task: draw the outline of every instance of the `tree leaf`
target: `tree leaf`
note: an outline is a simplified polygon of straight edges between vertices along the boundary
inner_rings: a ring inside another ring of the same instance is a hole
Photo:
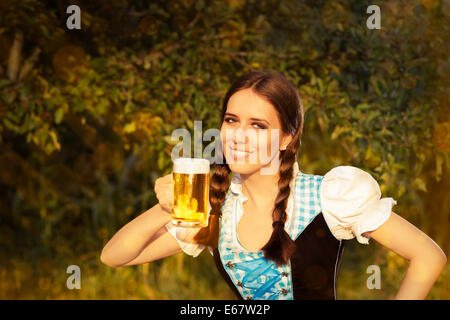
[[[425,181],[422,178],[418,177],[414,179],[413,184],[417,189],[426,192],[428,192]]]
[[[136,124],[133,120],[133,122],[131,122],[125,125],[124,130],[125,133],[131,133],[135,131],[136,129]]]

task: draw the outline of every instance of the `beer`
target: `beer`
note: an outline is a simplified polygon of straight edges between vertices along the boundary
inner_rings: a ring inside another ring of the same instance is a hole
[[[173,175],[174,201],[172,212],[172,224],[176,226],[185,227],[205,227],[208,223],[209,184],[210,179],[209,168],[209,160],[196,158],[179,158],[174,161]]]

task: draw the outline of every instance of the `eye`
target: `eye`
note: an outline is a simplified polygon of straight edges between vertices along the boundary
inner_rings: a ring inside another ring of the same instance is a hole
[[[260,127],[259,129],[263,129],[263,130],[268,128],[264,125],[259,123],[256,123],[254,124]]]
[[[267,129],[267,127],[263,124],[255,122],[256,123],[252,123],[256,126],[258,126],[258,129],[265,130],[263,129]],[[235,122],[236,121],[232,118],[224,118],[224,122],[227,123],[231,123]],[[229,122],[232,121],[233,121],[233,122]]]

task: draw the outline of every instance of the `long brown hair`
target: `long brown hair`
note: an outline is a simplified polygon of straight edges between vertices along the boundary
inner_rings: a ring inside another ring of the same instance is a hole
[[[290,191],[290,182],[293,177],[293,166],[296,160],[297,152],[300,146],[303,126],[303,107],[296,87],[280,73],[269,71],[257,71],[243,75],[234,82],[227,92],[223,101],[221,119],[221,123],[223,123],[228,101],[233,94],[240,90],[250,88],[261,97],[265,99],[275,107],[280,120],[283,132],[291,134],[293,138],[285,150],[280,152],[280,161],[279,174],[280,178],[278,182],[279,191],[275,201],[275,206],[272,214],[273,218],[273,230],[270,240],[262,249],[266,258],[275,262],[279,265],[286,264],[295,250],[295,243],[284,229],[284,225],[287,219],[286,209]],[[226,192],[230,185],[230,169],[224,157],[223,164],[214,163],[214,173],[211,179],[210,194],[211,209],[208,226],[201,229],[194,238],[195,242],[217,248],[219,233],[219,220],[223,203],[225,199]]]

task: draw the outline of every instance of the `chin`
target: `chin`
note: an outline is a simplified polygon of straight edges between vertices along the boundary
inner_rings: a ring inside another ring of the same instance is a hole
[[[265,175],[268,174],[270,175],[277,174],[278,170],[278,166],[277,168],[274,163],[261,163],[250,163],[248,159],[247,158],[245,163],[242,159],[240,163],[236,160],[233,162],[227,160],[227,164],[232,172],[234,173],[243,174],[251,174],[257,172],[258,170],[262,170],[261,174]]]
[[[250,174],[256,171],[262,167],[262,165],[258,164],[251,164],[241,163],[243,164],[235,163],[228,163],[228,160],[227,163],[230,169],[233,173],[244,174]]]

